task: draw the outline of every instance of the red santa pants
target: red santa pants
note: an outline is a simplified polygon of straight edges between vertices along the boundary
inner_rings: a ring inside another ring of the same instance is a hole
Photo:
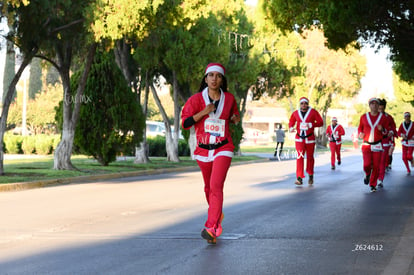
[[[380,167],[379,171],[379,175],[378,179],[382,181],[384,180],[386,167],[388,166],[389,160],[389,145],[384,145],[383,143],[383,149],[384,149],[381,153]]]
[[[411,162],[413,158],[413,155],[414,147],[410,147],[402,145],[402,159],[407,169],[407,173],[409,173],[411,172],[409,164],[409,162]]]
[[[222,213],[223,201],[223,189],[228,170],[230,166],[232,158],[225,156],[220,156],[215,158],[213,162],[203,162],[196,160],[201,170],[204,182],[204,190],[207,202],[209,206],[208,211],[208,217],[205,223],[205,227],[210,228],[217,228],[219,219],[220,219]]]
[[[363,159],[363,169],[365,173],[366,176],[370,175],[370,186],[376,186],[379,174],[380,163],[381,159],[381,152],[379,151],[373,151],[371,150],[371,146],[367,144],[363,144],[361,147]]]
[[[331,166],[334,167],[335,167],[335,153],[336,155],[337,161],[340,162],[341,160],[341,156],[340,152],[341,148],[341,144],[336,144],[336,142],[329,142],[330,149],[331,153]]]
[[[298,156],[297,154],[296,169],[296,177],[298,177],[305,178],[304,171],[304,159],[306,153],[306,171],[309,175],[313,175],[314,173],[314,155],[315,143],[305,143],[305,141],[300,142],[296,141],[295,144],[296,149]]]

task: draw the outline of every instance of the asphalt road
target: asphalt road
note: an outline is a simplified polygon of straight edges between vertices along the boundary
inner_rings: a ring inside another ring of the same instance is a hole
[[[200,236],[207,211],[200,172],[183,172],[59,186],[21,191],[0,193],[0,274],[365,274],[414,274],[414,175],[407,176],[401,160],[401,153],[394,153],[393,170],[385,176],[385,188],[373,194],[363,183],[362,158],[359,152],[346,152],[341,165],[336,171],[330,170],[328,155],[318,155],[316,159],[315,184],[311,188],[306,182],[301,188],[294,185],[295,160],[273,161],[231,166],[225,186],[223,233],[216,245],[208,245]]]

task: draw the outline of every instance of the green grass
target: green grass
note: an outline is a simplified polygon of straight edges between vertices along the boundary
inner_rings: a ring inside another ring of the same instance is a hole
[[[173,168],[192,167],[197,166],[197,163],[189,157],[180,157],[181,162],[177,163],[167,161],[165,157],[150,157],[151,163],[145,164],[137,164],[133,163],[133,158],[127,158],[111,163],[107,166],[102,166],[94,159],[83,156],[73,156],[71,159],[73,164],[78,170],[71,171],[67,170],[53,170],[53,156],[35,157],[37,158],[29,157],[25,158],[22,155],[22,158],[4,161],[4,169],[5,175],[0,176],[0,184],[45,180],[49,180],[92,175],[110,174],[126,172],[145,171]],[[259,159],[259,157],[251,156],[246,156],[238,157],[233,157],[233,162],[247,161]]]

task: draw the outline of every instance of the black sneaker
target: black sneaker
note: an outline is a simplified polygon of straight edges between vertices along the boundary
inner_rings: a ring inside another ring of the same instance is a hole
[[[383,188],[384,186],[383,185],[383,181],[381,180],[379,180],[378,187]]]
[[[335,166],[331,166],[331,170],[335,170]]]
[[[308,183],[309,185],[313,185],[314,181],[313,180],[313,175],[309,175],[309,179]]]
[[[341,161],[338,161],[338,165],[341,165]]]
[[[302,185],[303,183],[303,181],[301,177],[298,177],[296,181],[295,182],[296,185]]]
[[[367,185],[369,184],[370,179],[370,175],[366,175],[364,178],[364,184]]]
[[[376,192],[377,190],[378,189],[374,186],[370,186],[371,190],[370,189],[371,194],[372,192]]]

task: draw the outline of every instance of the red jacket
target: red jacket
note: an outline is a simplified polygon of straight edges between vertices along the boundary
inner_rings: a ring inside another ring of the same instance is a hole
[[[364,144],[370,144],[377,143],[381,142],[384,135],[387,134],[387,128],[388,122],[386,118],[383,113],[378,113],[378,115],[374,116],[369,112],[361,116],[359,125],[358,129],[358,133],[364,133],[365,135],[363,138]],[[383,129],[381,132],[377,126],[381,125]]]
[[[323,126],[323,120],[319,113],[314,108],[309,107],[307,112],[302,116],[301,110],[297,110],[293,112],[289,120],[289,128],[296,126],[296,136],[295,140],[298,142],[302,142],[305,141],[305,143],[315,143],[314,128]]]
[[[330,142],[336,142],[336,144],[340,144],[342,143],[341,138],[341,136],[345,135],[345,132],[343,127],[339,124],[337,124],[334,128],[333,125],[329,125],[327,128],[326,133]]]
[[[235,114],[238,115],[239,113],[236,101],[232,93],[222,91],[219,103],[216,112],[212,112],[194,124],[197,142],[197,146],[194,152],[194,158],[198,160],[206,162],[213,161],[216,156],[222,155],[232,157],[233,155],[234,147],[229,129],[230,118]],[[202,91],[190,97],[183,107],[181,118],[182,122],[182,126],[184,129],[184,121],[188,118],[203,110],[210,103],[208,95],[208,90],[207,88]],[[225,124],[219,131],[223,134],[216,133],[210,134],[206,128],[212,125],[209,121],[211,121],[211,119],[218,120]],[[225,140],[227,139],[228,143],[214,150],[210,150],[199,147],[199,144],[214,144]]]
[[[402,145],[405,146],[410,146],[410,147],[414,146],[413,144],[411,144],[407,143],[410,141],[407,140],[414,140],[414,125],[413,121],[410,121],[410,123],[407,128],[404,123],[405,122],[401,123],[397,133],[399,137],[403,137],[402,136],[403,133],[406,137],[406,138],[402,140]],[[410,142],[411,143],[412,143],[412,141]]]
[[[396,125],[394,120],[392,116],[389,114],[385,112],[383,113],[386,119],[387,125],[384,127],[387,129],[388,133],[392,133],[393,135],[393,136],[389,137],[388,134],[383,136],[382,144],[386,146],[393,144],[393,142],[394,136],[398,135],[397,134]]]

